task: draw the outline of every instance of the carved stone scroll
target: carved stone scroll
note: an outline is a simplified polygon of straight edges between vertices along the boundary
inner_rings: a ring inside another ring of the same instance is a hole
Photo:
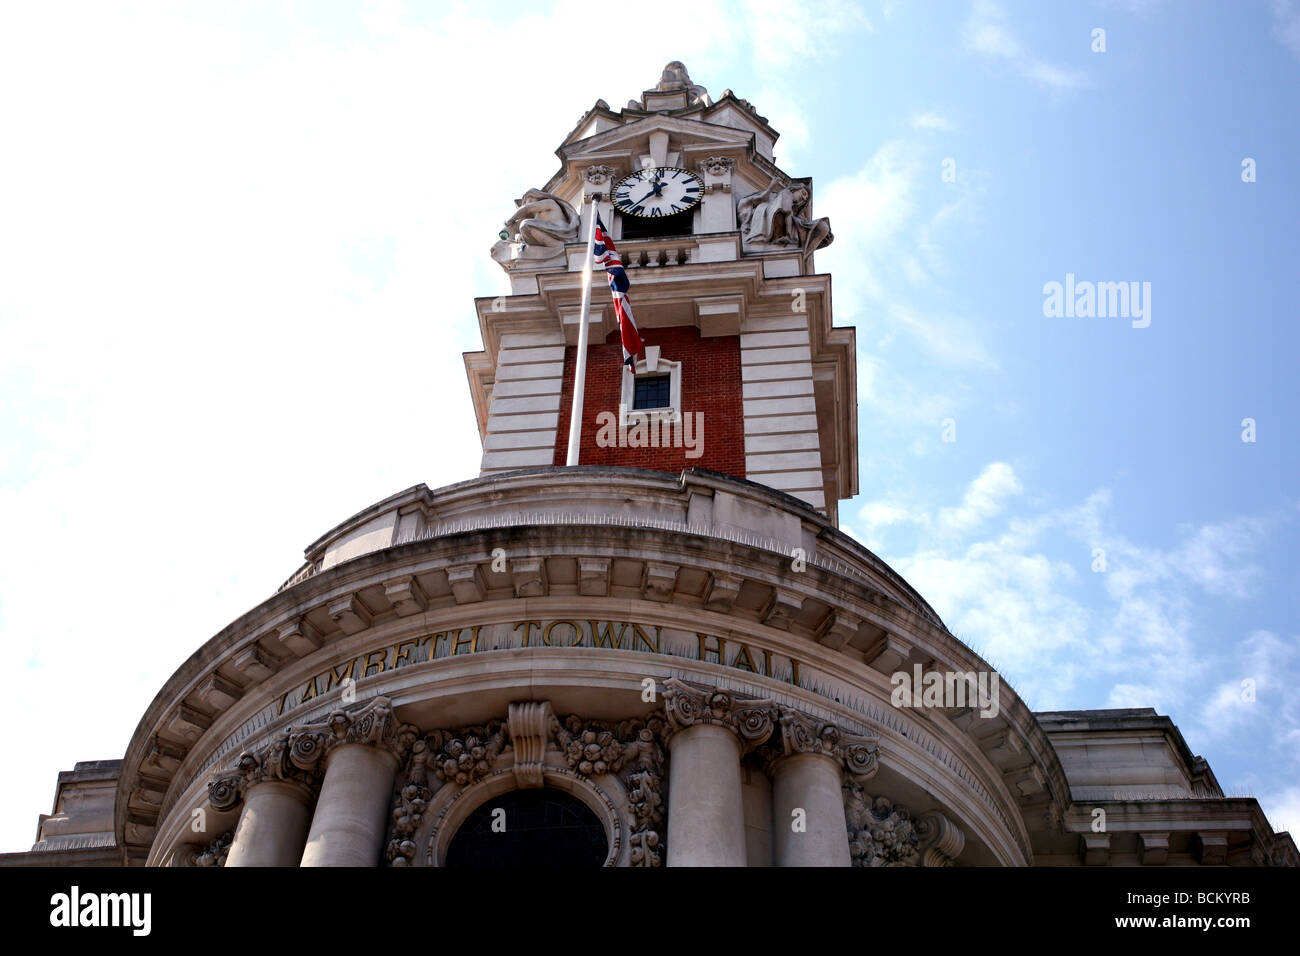
[[[965,846],[965,836],[955,824],[939,811],[933,810],[919,816],[914,825],[919,838],[918,846],[922,854],[921,865],[927,867],[948,867],[953,865]]]
[[[773,732],[778,714],[776,705],[767,699],[739,698],[729,692],[715,689],[702,691],[673,678],[666,681],[664,696],[670,737],[689,727],[701,724],[717,724],[728,727],[740,738],[743,752],[748,752],[766,742]]]
[[[515,756],[514,772],[518,788],[539,788],[543,786],[543,770],[547,746],[555,719],[548,702],[529,701],[510,704],[508,712],[508,729]]]

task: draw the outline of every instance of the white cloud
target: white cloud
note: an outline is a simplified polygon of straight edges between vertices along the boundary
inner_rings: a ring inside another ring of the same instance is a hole
[[[931,211],[921,209],[923,166],[920,150],[901,139],[884,143],[855,174],[835,179],[818,192],[818,210],[834,210],[835,243],[819,255],[819,267],[836,275],[836,306],[838,321],[848,323],[867,313],[882,335],[903,334],[920,343],[930,355],[947,364],[991,368],[996,366],[983,345],[975,323],[961,314],[919,307],[914,291],[930,294],[933,275],[944,270],[939,236],[946,234],[959,216],[970,215],[970,198],[936,204]],[[859,341],[860,354],[870,354],[873,343]],[[912,288],[900,287],[898,276],[908,276]],[[929,171],[937,180],[938,166]]]
[[[1043,86],[1056,91],[1068,91],[1088,85],[1087,77],[1080,71],[1051,64],[1026,47],[1008,26],[1006,13],[1000,5],[989,0],[976,0],[963,31],[964,44],[968,50],[991,59],[1006,61],[1009,65],[1023,76]]]
[[[923,130],[951,131],[953,128],[951,123],[946,118],[939,114],[931,112],[914,115],[910,122],[911,128]]]
[[[1168,547],[1139,546],[1112,529],[1110,492],[1099,490],[1075,507],[1036,509],[1013,465],[994,461],[969,482],[957,504],[936,507],[917,500],[916,493],[869,500],[848,523],[861,529],[859,538],[888,561],[933,605],[956,635],[986,655],[1037,708],[1082,706],[1078,697],[1085,682],[1105,694],[1105,707],[1150,707],[1181,716],[1185,733],[1216,737],[1237,733],[1248,716],[1257,734],[1300,765],[1300,707],[1278,693],[1279,684],[1300,679],[1300,652],[1264,631],[1251,634],[1239,643],[1205,633],[1200,610],[1211,600],[1243,601],[1258,582],[1253,560],[1271,523],[1252,516],[1185,528]],[[1251,710],[1239,702],[1240,680],[1249,677],[1257,681],[1260,704]],[[1099,578],[1091,572],[1095,548],[1103,548],[1106,566]],[[1094,583],[1101,583],[1102,599],[1088,593]]]
[[[943,534],[963,534],[972,531],[987,519],[1002,512],[1006,499],[1022,492],[1023,488],[1012,467],[1004,462],[994,462],[986,467],[969,485],[959,506],[941,509],[938,516],[938,527]]]
[[[1282,44],[1295,55],[1300,57],[1300,7],[1292,0],[1273,0],[1272,9],[1274,20],[1274,33]]]
[[[809,57],[825,56],[829,47],[851,31],[872,30],[873,26],[859,6],[840,0],[748,0],[735,14],[728,28],[733,31],[739,25],[752,39],[754,59],[758,65],[769,68],[781,68]]]
[[[782,168],[795,174],[803,167],[805,154],[811,143],[811,136],[805,120],[806,110],[805,105],[786,93],[765,87],[751,101],[761,105],[762,113],[780,136],[775,148],[775,159]]]

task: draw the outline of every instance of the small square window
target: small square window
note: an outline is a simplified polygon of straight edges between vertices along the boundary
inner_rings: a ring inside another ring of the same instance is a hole
[[[671,386],[670,374],[638,376],[635,380],[633,410],[666,408],[670,406]]]

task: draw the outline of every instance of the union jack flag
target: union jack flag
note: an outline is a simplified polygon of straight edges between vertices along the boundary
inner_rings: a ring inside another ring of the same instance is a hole
[[[629,280],[613,242],[607,233],[598,215],[597,217],[593,251],[594,262],[605,268],[618,321],[625,365],[635,368],[635,357],[646,346],[637,329],[628,297]]]

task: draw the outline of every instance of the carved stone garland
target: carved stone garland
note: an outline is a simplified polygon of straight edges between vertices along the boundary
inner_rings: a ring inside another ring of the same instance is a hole
[[[186,844],[179,847],[174,851],[169,865],[173,867],[224,867],[233,841],[234,832],[232,828],[223,833],[206,846],[197,844]]]
[[[911,866],[940,867],[953,866],[964,847],[965,838],[959,829],[939,811],[929,811],[913,821],[908,810],[881,795],[873,799],[865,794],[859,785],[845,782],[846,813],[852,865],[858,867],[884,867]]]
[[[569,767],[580,776],[591,777],[609,774],[617,776],[627,790],[631,820],[630,866],[656,867],[662,865],[664,808],[663,792],[665,713],[657,709],[644,719],[631,719],[614,724],[598,721],[588,721],[571,714],[561,724],[557,719],[552,726],[553,736]]]
[[[429,780],[430,772],[440,784],[470,785],[485,777],[491,770],[497,755],[511,750],[502,721],[494,720],[485,725],[468,727],[455,731],[436,730],[413,742],[404,778],[405,782],[399,789],[394,801],[392,834],[386,850],[386,858],[392,867],[410,866],[417,849],[414,837],[424,820],[424,813],[434,793]]]
[[[394,800],[393,825],[386,855],[391,866],[410,866],[417,849],[415,838],[434,793],[429,774],[441,785],[471,786],[491,773],[498,755],[514,753],[513,773],[520,788],[542,787],[546,752],[558,752],[573,773],[584,779],[615,775],[627,790],[631,820],[630,861],[632,866],[658,866],[662,864],[664,807],[664,714],[657,710],[643,719],[630,719],[613,724],[570,715],[560,722],[546,701],[511,704],[506,722],[495,720],[483,726],[433,731],[412,745],[403,784]]]

